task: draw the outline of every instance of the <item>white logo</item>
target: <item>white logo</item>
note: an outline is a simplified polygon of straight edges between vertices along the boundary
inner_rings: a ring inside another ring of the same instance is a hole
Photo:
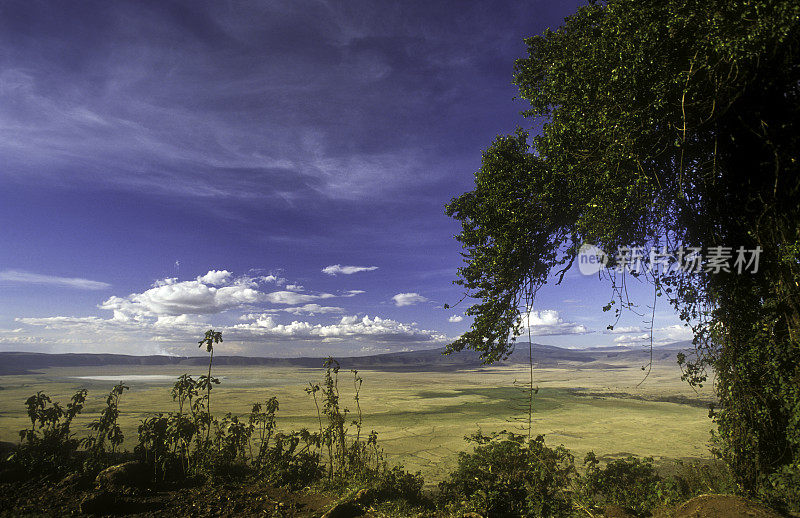
[[[586,243],[580,247],[577,258],[579,271],[584,275],[593,275],[598,273],[601,269],[605,268],[608,262],[608,256],[596,246]]]

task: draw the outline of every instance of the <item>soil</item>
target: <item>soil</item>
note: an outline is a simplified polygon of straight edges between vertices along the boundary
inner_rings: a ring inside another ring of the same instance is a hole
[[[51,482],[45,481],[9,482],[0,483],[0,518],[44,516],[51,517],[90,516],[82,511],[95,507],[95,515],[137,517],[220,517],[319,518],[335,506],[336,500],[333,496],[301,491],[293,492],[285,489],[268,486],[255,481],[225,485],[209,485],[161,490],[129,488],[105,491],[94,488],[91,482],[70,477],[61,481]],[[781,518],[782,515],[758,503],[733,495],[700,495],[675,508],[657,512],[652,518]],[[603,515],[607,518],[634,518],[620,507],[608,506]],[[369,518],[376,515],[369,508],[363,516]],[[348,517],[357,515],[346,513]]]
[[[781,518],[782,515],[756,502],[734,495],[700,495],[680,505],[674,512],[654,516],[657,518],[665,518],[669,516],[675,518]]]
[[[256,482],[227,485],[202,486],[169,490],[137,489],[129,488],[105,492],[93,488],[84,483],[52,483],[44,481],[27,481],[29,482],[0,483],[0,517],[49,516],[55,517],[74,516],[86,516],[81,510],[82,501],[85,509],[92,505],[99,510],[98,515],[113,515],[135,517],[247,517],[251,516],[291,518],[319,517],[333,505],[335,499],[325,495],[302,492],[291,492],[285,489],[270,487]]]

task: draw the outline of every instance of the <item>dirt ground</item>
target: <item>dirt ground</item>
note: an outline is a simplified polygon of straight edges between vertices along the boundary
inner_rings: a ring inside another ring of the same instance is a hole
[[[127,490],[110,493],[99,491],[80,483],[53,483],[38,481],[21,483],[0,483],[0,517],[50,516],[55,517],[87,515],[81,511],[82,506],[94,505],[98,515],[119,515],[133,517],[245,517],[253,516],[289,518],[319,517],[333,505],[335,499],[324,495],[301,492],[294,492],[253,483],[175,489],[171,490]]]
[[[68,478],[59,482],[37,481],[0,483],[0,517],[40,517],[88,516],[85,511],[96,511],[93,515],[139,517],[229,517],[318,518],[335,506],[337,500],[332,496],[302,491],[294,492],[253,482],[237,484],[156,490],[148,489],[124,489],[112,493],[95,490],[89,482]],[[657,512],[652,518],[782,518],[781,514],[759,504],[734,495],[701,495],[680,505],[676,508]],[[603,516],[610,518],[634,518],[616,506],[609,506]],[[384,513],[367,508],[362,516],[369,518],[386,517]],[[429,516],[433,518],[435,514],[422,512],[419,517]]]

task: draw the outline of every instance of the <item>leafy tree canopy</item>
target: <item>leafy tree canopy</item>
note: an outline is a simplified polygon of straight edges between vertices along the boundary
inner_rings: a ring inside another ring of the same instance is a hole
[[[698,384],[705,380],[705,366],[714,368],[721,408],[714,414],[719,426],[718,451],[730,463],[744,488],[798,507],[800,497],[785,488],[800,484],[800,344],[800,178],[798,169],[800,105],[800,3],[788,0],[615,0],[583,6],[558,29],[527,39],[527,56],[517,61],[514,77],[522,98],[531,104],[525,115],[543,122],[542,132],[531,139],[525,130],[497,138],[483,155],[474,190],[450,201],[445,212],[461,222],[465,263],[456,282],[478,301],[466,311],[475,317],[471,329],[448,347],[451,352],[467,347],[481,352],[485,362],[495,361],[510,353],[523,325],[521,308],[528,307],[537,289],[548,282],[559,282],[574,260],[581,242],[590,242],[609,252],[621,246],[651,248],[703,247],[762,248],[758,273],[660,271],[650,277],[657,294],[664,294],[696,332],[696,357],[683,360],[687,381]]]

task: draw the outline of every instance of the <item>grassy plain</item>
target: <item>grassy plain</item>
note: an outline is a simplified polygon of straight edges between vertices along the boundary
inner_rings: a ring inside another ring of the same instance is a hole
[[[695,394],[680,378],[680,372],[674,362],[658,363],[645,382],[639,364],[622,363],[600,366],[569,364],[535,370],[535,383],[540,388],[534,403],[534,434],[545,434],[549,446],[562,444],[574,452],[578,465],[589,450],[608,458],[627,455],[652,456],[659,460],[709,458],[708,439],[712,424],[703,405],[712,399],[710,390]],[[455,464],[457,452],[469,448],[462,438],[480,428],[486,432],[518,427],[523,394],[514,385],[514,380],[526,381],[528,367],[511,365],[445,372],[430,371],[414,372],[360,370],[364,380],[361,395],[365,431],[376,429],[381,444],[391,461],[403,463],[409,470],[421,470],[429,483],[440,481]],[[80,387],[90,390],[85,410],[72,428],[82,436],[87,423],[98,416],[108,391],[118,379],[131,386],[122,399],[120,421],[126,437],[125,448],[133,448],[138,424],[149,413],[170,411],[176,408],[169,395],[173,379],[187,371],[185,366],[110,366],[96,367],[47,368],[36,374],[0,376],[0,440],[18,442],[18,431],[30,424],[25,414],[24,399],[41,390],[63,404]],[[223,379],[212,395],[212,410],[216,413],[246,414],[253,403],[275,396],[279,399],[278,427],[284,429],[319,428],[313,399],[302,390],[311,382],[321,382],[323,370],[282,367],[224,367],[214,368],[214,375]],[[354,411],[352,374],[342,370],[339,383],[343,405]],[[202,375],[202,367],[193,367],[189,374]],[[78,377],[106,376],[105,381]]]

